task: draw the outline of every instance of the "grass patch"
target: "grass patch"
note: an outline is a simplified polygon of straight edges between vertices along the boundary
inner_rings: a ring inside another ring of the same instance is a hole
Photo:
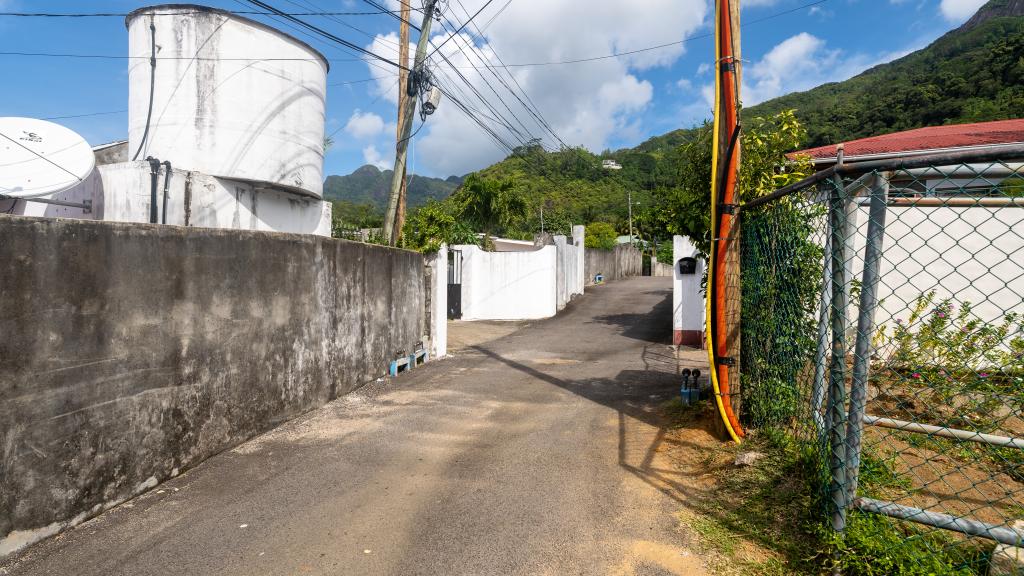
[[[822,470],[817,452],[783,432],[762,430],[739,447],[726,445],[710,450],[712,465],[743,451],[755,450],[766,455],[752,467],[718,466],[715,475],[717,489],[709,496],[691,505],[691,511],[683,514],[683,523],[703,548],[712,550],[724,559],[718,572],[760,576],[823,574],[837,564],[844,576],[984,576],[993,545],[986,541],[967,541],[957,535],[850,509],[844,538],[839,538],[829,530],[823,500],[827,472]],[[890,460],[865,449],[860,475],[860,494],[878,498],[911,489],[910,479],[898,473]],[[677,400],[662,406],[673,427],[691,426],[701,418],[717,417],[710,408],[681,406]],[[748,543],[768,552],[768,557],[750,561],[740,551]]]

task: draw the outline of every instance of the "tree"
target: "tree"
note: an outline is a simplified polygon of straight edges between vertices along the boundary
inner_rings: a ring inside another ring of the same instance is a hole
[[[463,221],[450,203],[431,200],[425,205],[411,212],[408,217],[403,228],[402,241],[404,247],[428,253],[437,251],[442,244],[454,245],[459,244],[477,244],[478,240],[471,227]]]
[[[459,214],[469,223],[479,228],[484,233],[486,245],[493,233],[506,229],[512,229],[525,219],[528,213],[528,205],[525,199],[514,187],[514,183],[511,179],[499,180],[482,178],[475,175],[470,175],[456,194],[456,201],[460,209]]]
[[[589,249],[595,249],[610,250],[615,248],[617,236],[614,226],[605,222],[594,222],[586,226],[585,237],[585,247]]]
[[[749,201],[808,176],[811,172],[810,160],[805,157],[790,159],[785,154],[799,147],[806,134],[792,110],[786,110],[767,118],[748,118],[742,137],[742,160],[738,181],[738,192],[742,201]],[[693,140],[682,146],[678,161],[677,186],[663,191],[655,213],[649,217],[657,227],[662,227],[667,233],[689,236],[700,250],[706,254],[710,251],[710,193],[712,146],[712,127],[707,123],[701,127]]]

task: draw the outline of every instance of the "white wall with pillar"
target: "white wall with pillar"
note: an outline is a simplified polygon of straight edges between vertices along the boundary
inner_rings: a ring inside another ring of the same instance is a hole
[[[673,238],[673,344],[697,347],[702,347],[705,322],[706,303],[701,288],[701,280],[704,274],[705,263],[699,251],[688,238],[677,235]],[[681,266],[680,262],[685,259],[692,259],[691,266]]]
[[[430,283],[428,287],[430,291],[429,306],[429,353],[431,359],[439,359],[447,356],[447,300],[448,262],[448,247],[443,243],[436,254],[427,257],[425,264],[430,269]]]
[[[462,320],[514,320],[547,318],[555,315],[557,311],[556,288],[557,246],[545,246],[539,250],[530,252],[487,252],[474,245],[460,245],[452,247],[462,252]]]

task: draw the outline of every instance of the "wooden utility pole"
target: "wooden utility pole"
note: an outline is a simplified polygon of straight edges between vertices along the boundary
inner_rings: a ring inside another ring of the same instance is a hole
[[[400,92],[405,90],[407,97],[400,112],[397,151],[387,210],[385,214],[383,232],[390,245],[396,245],[398,237],[396,227],[398,208],[402,184],[405,180],[404,168],[406,163],[409,142],[418,95],[424,71],[423,63],[426,57],[430,30],[436,0],[427,0],[424,4],[424,14],[411,75],[406,85],[399,87]],[[403,67],[408,65],[402,62]]]
[[[411,14],[409,0],[400,0],[401,9],[400,13],[401,17],[399,39],[399,62],[404,66],[408,66],[409,54],[409,21]],[[404,224],[406,212],[408,181],[406,177],[406,165],[403,164],[401,184],[396,212],[395,229],[395,245],[400,238]],[[409,97],[406,89],[409,76],[408,70],[401,68],[399,72],[398,85],[398,113],[396,137],[396,142],[401,139],[404,127],[404,117],[403,112],[405,104]]]

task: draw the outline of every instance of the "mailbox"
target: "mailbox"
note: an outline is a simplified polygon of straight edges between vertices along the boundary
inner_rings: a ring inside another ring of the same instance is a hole
[[[697,263],[696,258],[690,257],[685,257],[678,260],[678,265],[679,273],[685,275],[690,275],[696,273],[696,265]]]

